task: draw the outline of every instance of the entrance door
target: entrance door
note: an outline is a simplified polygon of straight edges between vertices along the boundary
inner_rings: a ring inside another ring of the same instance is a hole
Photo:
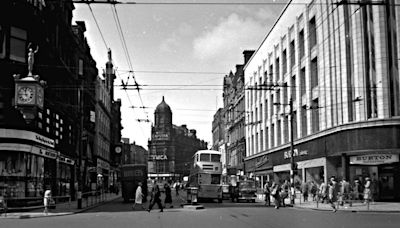
[[[392,167],[380,167],[379,174],[379,191],[380,199],[383,200],[395,199],[394,184],[394,168]]]

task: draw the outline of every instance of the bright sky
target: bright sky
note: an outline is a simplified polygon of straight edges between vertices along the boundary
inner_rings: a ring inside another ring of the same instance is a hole
[[[287,0],[197,0],[138,0],[137,3],[143,2],[226,3],[238,3],[263,2],[268,4],[259,5],[245,4],[230,5],[210,4],[138,4],[134,5],[118,4],[115,7],[123,33],[137,83],[142,86],[140,92],[141,100],[136,90],[121,90],[121,79],[129,84],[134,84],[125,52],[117,28],[113,6],[106,4],[91,4],[94,18],[87,4],[75,4],[73,21],[85,21],[87,29],[86,36],[93,56],[97,63],[98,70],[103,71],[107,58],[107,47],[111,48],[114,64],[117,69],[117,75],[115,91],[115,99],[121,98],[122,102],[122,123],[123,127],[122,136],[127,138],[146,148],[151,135],[151,124],[154,120],[154,111],[164,95],[166,103],[170,105],[173,115],[173,124],[178,125],[186,124],[188,128],[197,130],[197,137],[212,145],[212,126],[213,116],[218,108],[223,107],[222,96],[223,76],[235,69],[235,65],[243,63],[243,50],[257,49],[286,4]],[[94,20],[96,19],[104,38],[104,42]],[[151,122],[138,122],[137,119],[147,119],[147,115]],[[147,109],[138,108],[144,104]],[[124,3],[131,0],[119,0]]]

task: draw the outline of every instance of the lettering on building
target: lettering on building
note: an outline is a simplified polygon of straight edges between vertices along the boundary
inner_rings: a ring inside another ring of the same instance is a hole
[[[293,152],[293,157],[304,156],[308,155],[308,151],[307,150],[303,150],[299,151],[298,149],[294,149]],[[288,159],[291,158],[291,151],[285,151],[284,154],[284,159]]]
[[[149,160],[167,160],[168,159],[167,155],[149,155]]]

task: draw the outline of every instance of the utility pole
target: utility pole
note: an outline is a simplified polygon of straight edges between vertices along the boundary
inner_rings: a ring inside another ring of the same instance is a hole
[[[291,199],[291,204],[294,205],[294,195],[295,191],[294,186],[294,171],[295,167],[294,162],[294,140],[293,123],[294,125],[293,116],[293,103],[292,98],[291,96],[289,101],[290,111],[290,153],[291,154],[290,161],[291,166],[290,173],[290,190],[291,196],[290,201]]]

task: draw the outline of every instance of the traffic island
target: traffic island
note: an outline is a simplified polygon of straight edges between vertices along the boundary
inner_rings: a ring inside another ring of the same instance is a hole
[[[189,203],[185,204],[182,204],[181,207],[185,209],[194,210],[199,210],[204,209],[204,206],[200,204],[194,204]]]

